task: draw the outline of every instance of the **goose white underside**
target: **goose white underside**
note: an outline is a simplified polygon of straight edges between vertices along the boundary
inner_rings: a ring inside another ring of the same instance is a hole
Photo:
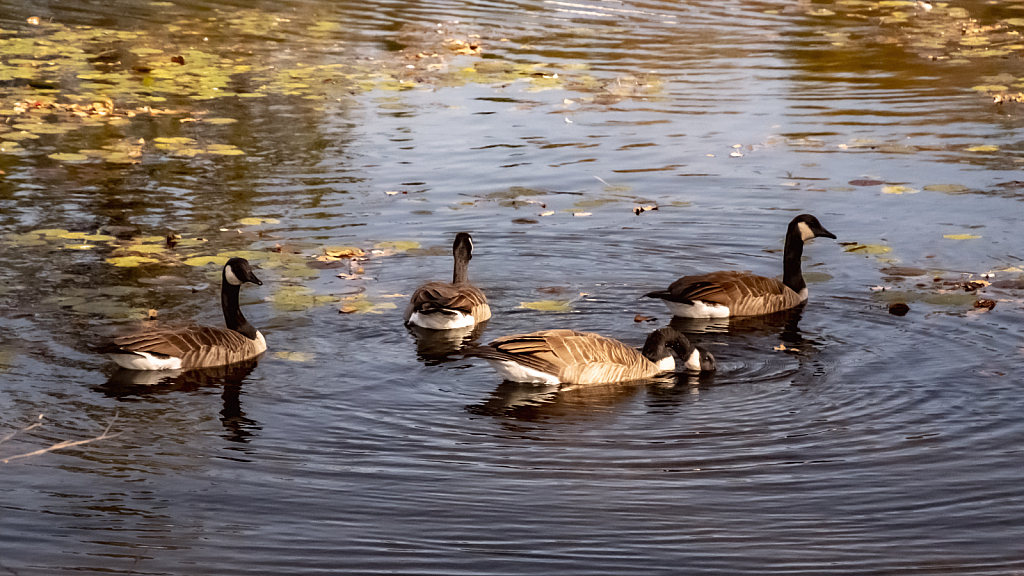
[[[674,357],[670,353],[670,355],[654,363],[660,371],[674,371],[676,366]]]
[[[668,301],[670,300],[663,300],[674,316],[685,318],[727,318],[731,315],[729,307],[724,305],[697,300],[690,304]]]
[[[552,374],[527,367],[511,361],[487,358],[487,360],[494,370],[506,380],[516,382],[547,384],[558,384],[560,382],[557,376]]]
[[[409,323],[428,329],[439,330],[445,330],[469,327],[473,326],[476,322],[473,315],[453,310],[428,314],[422,314],[418,312],[414,312],[409,319]]]
[[[138,352],[125,354],[113,353],[109,354],[110,358],[121,367],[132,370],[177,370],[181,368],[181,358],[172,356],[158,356],[145,352]]]
[[[161,370],[180,370],[182,365],[182,358],[174,356],[158,356],[142,351],[130,353],[111,353],[107,355],[121,367],[132,370],[154,371]],[[266,340],[260,331],[256,331],[256,343],[257,355],[263,353],[267,348]]]
[[[694,349],[690,356],[686,360],[684,364],[684,368],[695,371],[701,371],[700,354],[699,350]]]

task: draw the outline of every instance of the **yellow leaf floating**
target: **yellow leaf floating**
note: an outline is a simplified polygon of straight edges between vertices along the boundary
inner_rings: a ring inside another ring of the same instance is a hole
[[[546,301],[522,302],[520,308],[552,312],[571,312],[571,301],[567,300],[544,300]]]
[[[65,249],[84,250],[92,249],[97,245],[89,244],[66,244],[62,247]]]
[[[107,258],[105,261],[109,264],[119,267],[136,267],[145,264],[160,262],[159,260],[138,256],[127,256],[125,257],[119,257]]]
[[[239,224],[246,226],[252,226],[259,225],[264,223],[271,224],[276,224],[280,222],[279,220],[272,218],[266,218],[250,217],[239,220]]]
[[[183,262],[187,265],[197,267],[206,266],[212,263],[218,266],[224,266],[229,258],[221,256],[200,256],[198,257],[189,258]]]
[[[332,258],[341,259],[361,258],[365,255],[364,251],[357,247],[325,247],[324,249],[325,255]]]
[[[976,152],[991,152],[998,151],[999,147],[995,145],[980,145],[966,148],[965,151]]]
[[[84,154],[72,153],[56,153],[48,155],[48,157],[54,160],[66,162],[82,162],[86,161],[90,158]]]
[[[889,185],[881,187],[882,193],[887,194],[911,194],[919,192],[919,190],[906,186],[897,185]]]
[[[977,239],[983,237],[979,235],[965,234],[951,234],[942,236],[947,239],[960,240],[964,240]]]
[[[294,362],[309,362],[315,357],[314,354],[307,352],[280,351],[275,353],[275,357]]]

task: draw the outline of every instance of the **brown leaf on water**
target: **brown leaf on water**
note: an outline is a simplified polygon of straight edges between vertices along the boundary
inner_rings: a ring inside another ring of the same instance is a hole
[[[649,317],[638,314],[634,316],[634,322],[638,323],[643,322],[653,322],[658,319],[655,317]]]
[[[176,63],[180,65],[185,65],[185,60],[182,55],[178,55],[171,57],[171,63]]]
[[[773,348],[773,350],[780,351],[784,351],[789,350],[784,344],[781,344]]]
[[[884,184],[884,181],[877,180],[863,179],[859,179],[857,180],[852,180],[847,183],[853,186],[874,186]]]
[[[974,308],[976,308],[988,310],[992,310],[996,305],[996,301],[988,299],[980,299],[973,303]]]
[[[639,215],[644,212],[649,211],[658,210],[658,206],[654,205],[649,205],[645,206],[638,206],[633,208],[634,215]]]
[[[32,16],[34,17],[30,17],[26,20],[29,25],[37,26],[41,24],[41,19],[37,16]]]
[[[157,318],[158,314],[158,310],[154,309],[149,309],[148,312],[148,318],[149,320],[153,320]]]

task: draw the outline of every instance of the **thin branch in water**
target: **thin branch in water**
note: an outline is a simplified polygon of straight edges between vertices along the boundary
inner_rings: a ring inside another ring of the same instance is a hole
[[[119,414],[116,411],[114,416],[100,436],[83,440],[72,441],[70,440],[61,442],[46,448],[23,454],[8,457],[0,461],[0,463],[7,463],[12,460],[34,456],[53,451],[116,437],[122,434],[124,431],[109,435],[109,431]],[[32,427],[24,429],[27,430]]]
[[[42,421],[44,415],[40,414],[36,423],[32,424],[25,428],[15,430],[0,440],[0,444],[9,440],[19,433],[27,431],[37,427],[42,424],[41,419]]]

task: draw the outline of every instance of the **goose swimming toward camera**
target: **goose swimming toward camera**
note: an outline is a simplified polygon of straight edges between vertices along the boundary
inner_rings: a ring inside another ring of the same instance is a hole
[[[685,276],[672,283],[667,290],[650,292],[645,297],[662,299],[675,316],[687,318],[723,318],[733,316],[754,316],[777,312],[795,307],[804,302],[808,296],[807,287],[801,272],[801,260],[804,243],[816,237],[837,238],[824,228],[813,215],[803,214],[793,219],[789,225],[784,248],[784,266],[783,281],[759,276],[743,271],[724,271],[694,276]]]
[[[202,326],[191,326],[175,330],[155,330],[115,338],[112,343],[100,350],[122,367],[134,370],[188,370],[221,366],[244,361],[256,357],[268,348],[263,335],[244,318],[239,307],[239,291],[242,284],[247,282],[262,285],[261,281],[255,276],[248,261],[243,258],[231,258],[223,267],[221,301],[227,329]]]
[[[468,327],[489,319],[491,314],[487,299],[481,290],[469,283],[468,276],[468,264],[472,257],[473,243],[469,233],[462,232],[457,234],[453,244],[453,253],[455,261],[452,284],[439,281],[429,282],[419,287],[412,296],[404,315],[405,322],[428,329],[443,330]]]
[[[466,355],[483,358],[507,381],[552,384],[602,384],[650,378],[660,373],[675,370],[676,365],[672,352],[678,355],[688,370],[707,371],[716,369],[714,357],[707,351],[692,345],[683,334],[669,327],[654,331],[648,338],[641,352],[619,341],[593,333],[586,333],[569,330],[551,330],[500,338],[485,346],[477,347],[467,351]]]

